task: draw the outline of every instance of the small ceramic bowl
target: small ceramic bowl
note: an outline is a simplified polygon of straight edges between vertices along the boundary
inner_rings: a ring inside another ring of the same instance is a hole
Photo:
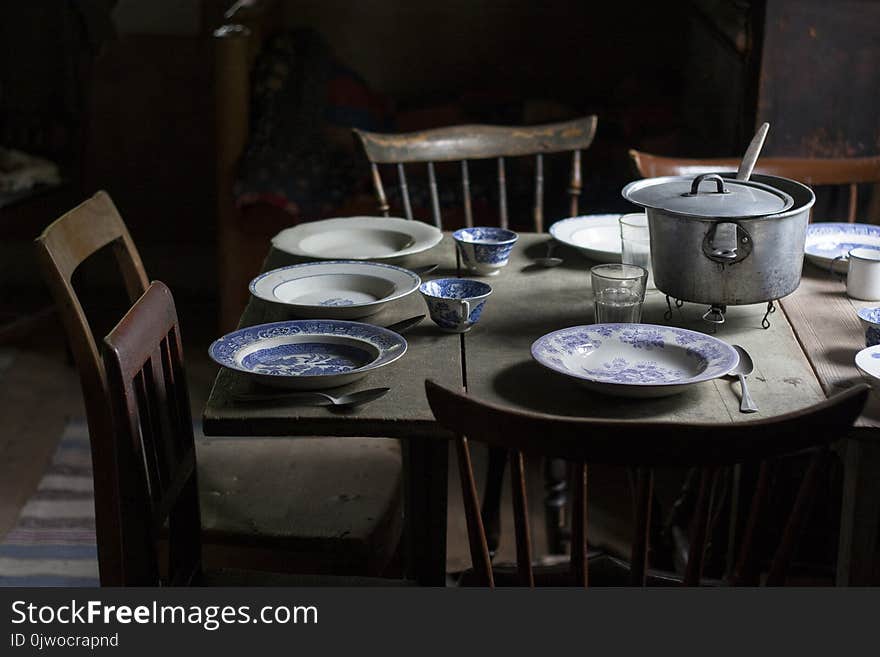
[[[875,389],[880,387],[880,344],[860,350],[855,357],[855,365],[860,372],[871,384]]]
[[[480,318],[487,298],[492,292],[492,287],[483,282],[465,279],[447,278],[429,281],[421,284],[419,290],[425,300],[431,319],[442,329],[449,332],[460,333],[468,331]]]
[[[865,329],[866,347],[871,347],[880,344],[880,307],[867,307],[859,310],[858,315],[862,325]]]
[[[506,229],[495,227],[473,227],[457,230],[453,235],[464,265],[470,270],[482,275],[496,275],[508,262],[511,251],[518,238],[517,233]]]

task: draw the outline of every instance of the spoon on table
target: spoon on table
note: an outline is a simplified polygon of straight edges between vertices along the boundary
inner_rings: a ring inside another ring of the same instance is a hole
[[[746,378],[754,369],[753,363],[751,358],[744,348],[738,345],[732,345],[739,355],[739,361],[736,367],[727,374],[738,377],[742,394],[740,407],[740,411],[744,413],[753,413],[759,410],[749,393],[746,382]]]
[[[549,241],[547,247],[547,251],[546,256],[537,258],[533,262],[539,266],[548,268],[557,266],[563,263],[563,259],[558,257],[552,257],[552,253],[556,246],[555,241]]]
[[[337,396],[332,396],[323,392],[311,391],[290,391],[255,393],[233,393],[234,398],[241,401],[269,401],[282,400],[291,402],[297,405],[308,406],[328,406],[353,408],[377,399],[385,395],[391,388],[384,387],[368,389],[352,392]]]

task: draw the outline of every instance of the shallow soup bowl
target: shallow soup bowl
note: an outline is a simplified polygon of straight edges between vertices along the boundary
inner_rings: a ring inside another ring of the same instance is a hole
[[[508,263],[510,254],[518,238],[518,234],[505,228],[493,227],[473,227],[456,230],[453,235],[464,265],[470,270],[478,274],[490,276],[495,275]]]
[[[466,332],[480,319],[486,300],[492,291],[492,287],[483,282],[465,279],[447,278],[422,283],[419,289],[426,303],[431,319],[442,329],[449,332],[460,333]]]

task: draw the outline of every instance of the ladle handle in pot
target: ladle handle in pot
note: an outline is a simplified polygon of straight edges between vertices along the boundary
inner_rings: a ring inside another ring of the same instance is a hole
[[[748,181],[752,173],[763,146],[767,134],[769,130],[769,123],[765,122],[758,129],[747,149],[736,175],[736,180],[741,181]]]

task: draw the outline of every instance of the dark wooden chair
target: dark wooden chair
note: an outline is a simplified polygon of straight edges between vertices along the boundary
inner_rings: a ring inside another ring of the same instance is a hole
[[[761,466],[735,568],[726,583],[742,585],[784,585],[801,529],[805,523],[829,455],[829,445],[846,432],[860,413],[870,388],[862,383],[815,406],[778,417],[750,422],[723,424],[684,424],[623,420],[567,418],[509,409],[483,402],[428,380],[426,384],[427,399],[438,422],[455,434],[473,567],[481,583],[492,587],[496,582],[481,518],[467,442],[473,440],[510,451],[516,532],[518,584],[531,586],[540,581],[532,562],[523,461],[523,451],[572,461],[576,475],[572,505],[572,555],[567,573],[550,573],[550,582],[586,586],[592,564],[588,559],[586,520],[587,464],[625,465],[636,469],[635,529],[629,564],[624,567],[631,585],[678,582],[671,576],[650,576],[648,560],[653,468],[657,466],[694,466],[702,471],[690,540],[691,550],[682,581],[686,585],[702,584],[704,555],[713,520],[711,492],[721,469],[738,463],[761,462]],[[766,505],[773,461],[781,456],[812,449],[810,460],[780,541],[765,572],[756,552],[762,511]]]
[[[198,445],[201,471],[204,535],[209,555],[219,563],[276,569],[292,568],[304,572],[378,573],[394,555],[401,533],[401,458],[397,440],[311,438],[298,441],[243,438],[201,441]],[[119,484],[113,459],[114,427],[108,401],[111,392],[94,335],[71,280],[80,265],[105,247],[112,249],[132,304],[148,289],[148,280],[138,252],[123,221],[108,194],[100,192],[50,225],[35,241],[45,278],[53,292],[79,374],[85,403],[93,462],[99,566],[102,585],[119,584],[124,550],[119,538]]]
[[[164,284],[155,281],[104,340],[104,358],[116,431],[112,441],[113,467],[118,487],[114,508],[119,509],[118,532],[121,548],[118,584],[125,586],[190,585],[254,585],[391,584],[395,582],[362,578],[322,578],[237,570],[204,571],[202,555],[202,516],[199,492],[197,458],[177,314],[171,293]],[[278,497],[298,494],[296,490],[279,489]],[[284,504],[278,499],[261,500],[264,505]],[[262,476],[273,476],[268,469]]]
[[[506,158],[534,157],[534,198],[531,227],[537,233],[545,230],[544,205],[544,155],[571,152],[571,163],[568,187],[568,216],[577,216],[582,188],[581,152],[591,146],[596,131],[597,117],[593,115],[575,120],[550,124],[517,127],[482,125],[465,125],[441,128],[414,133],[386,134],[354,130],[364,149],[370,164],[379,210],[386,217],[391,211],[380,171],[380,165],[394,165],[397,170],[397,179],[404,215],[412,221],[414,216],[406,170],[406,165],[424,165],[426,169],[433,223],[439,228],[444,229],[435,163],[459,163],[465,226],[474,226],[469,161],[493,159],[497,160],[498,220],[501,227],[509,227]],[[490,450],[484,509],[484,519],[488,529],[490,546],[493,554],[499,544],[501,491],[507,456],[503,450]],[[564,539],[562,529],[566,486],[564,468],[548,462],[546,472],[548,494],[546,503],[548,539],[554,551],[561,552]]]
[[[850,224],[856,221],[858,205],[858,185],[863,184],[880,184],[880,156],[853,158],[760,158],[754,172],[794,179],[812,186],[849,186],[847,220]],[[631,149],[629,155],[636,169],[642,177],[653,177],[675,175],[694,175],[716,171],[736,171],[740,162],[739,158],[694,159],[666,157],[650,154]]]
[[[582,189],[581,152],[592,144],[596,129],[597,117],[593,115],[575,120],[551,124],[516,127],[481,125],[466,125],[441,128],[414,133],[386,134],[355,130],[370,161],[373,181],[380,212],[387,217],[390,210],[379,168],[380,164],[396,165],[403,210],[407,219],[414,219],[406,173],[406,164],[424,164],[427,171],[433,222],[439,229],[443,227],[435,162],[460,162],[465,224],[473,227],[473,215],[471,203],[471,182],[468,161],[496,158],[499,205],[499,222],[502,227],[508,227],[506,158],[534,156],[535,189],[533,211],[533,229],[537,232],[544,231],[544,154],[571,152],[572,158],[569,187],[569,216],[577,215],[579,197]]]

